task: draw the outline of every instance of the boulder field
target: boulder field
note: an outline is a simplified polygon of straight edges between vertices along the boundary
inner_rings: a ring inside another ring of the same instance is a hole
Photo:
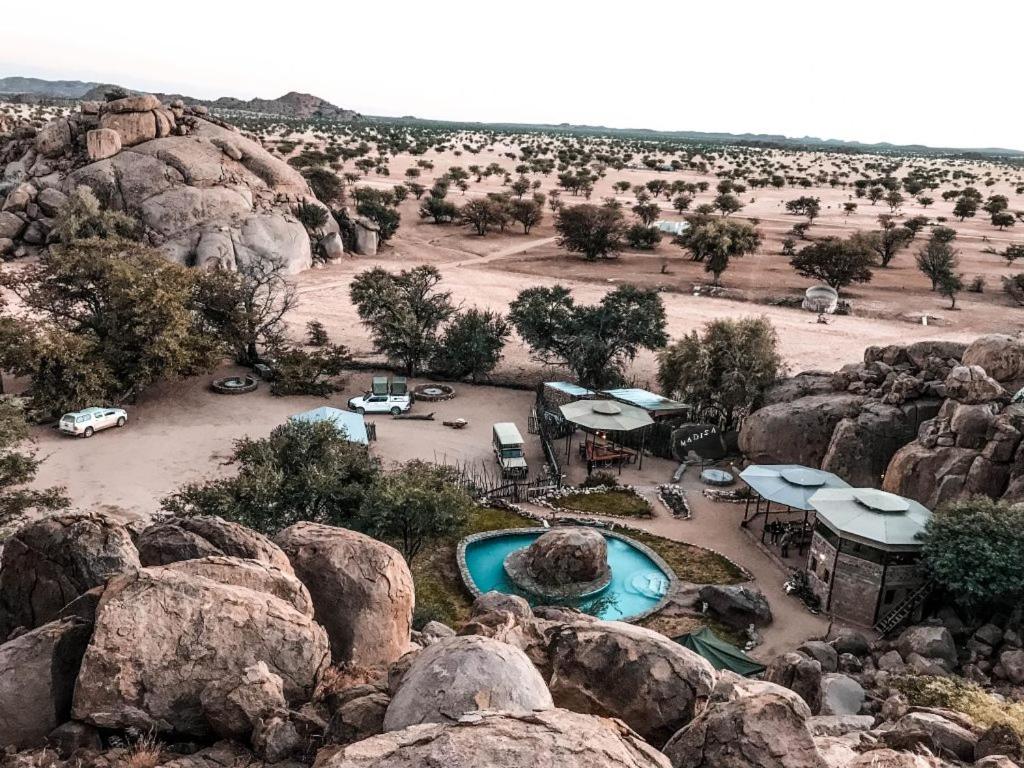
[[[0,559],[0,604],[11,630],[0,645],[0,768],[159,768],[376,768],[565,766],[569,768],[856,768],[881,765],[911,768],[973,763],[982,768],[1013,768],[1021,753],[1020,735],[1008,726],[981,727],[960,713],[910,706],[891,686],[899,668],[948,675],[965,659],[950,630],[940,626],[910,627],[895,641],[873,645],[860,635],[845,633],[831,641],[809,641],[771,664],[764,680],[739,679],[652,629],[596,619],[565,607],[532,608],[521,598],[489,592],[474,602],[471,620],[457,631],[435,621],[414,632],[409,625],[414,599],[411,574],[396,550],[352,531],[302,522],[271,538],[218,518],[166,519],[137,532],[102,514],[69,512],[24,524]],[[973,629],[968,645],[1008,683],[1024,673],[1016,624]],[[49,550],[45,556],[30,553],[42,541]],[[28,597],[31,609],[11,610]]]
[[[1024,404],[1010,401],[1024,385],[1024,337],[991,333],[967,345],[950,342],[919,342],[906,346],[868,347],[862,363],[849,365],[834,373],[806,372],[782,381],[766,393],[765,404],[743,420],[738,445],[749,462],[769,464],[797,463],[832,471],[855,487],[875,487],[913,498],[930,508],[978,494],[1013,502],[1024,500]]]

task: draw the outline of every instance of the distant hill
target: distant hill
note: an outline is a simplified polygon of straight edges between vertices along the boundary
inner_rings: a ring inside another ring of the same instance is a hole
[[[268,114],[296,118],[323,118],[345,120],[359,118],[358,113],[337,106],[317,96],[292,91],[276,99],[260,99],[244,100],[232,97],[221,97],[215,100],[204,100],[180,94],[154,93],[163,101],[181,99],[187,103],[203,105],[213,109],[240,111]],[[117,85],[78,81],[51,81],[37,78],[15,77],[0,78],[0,94],[22,97],[27,96],[30,100],[45,99],[102,100],[107,91],[118,88],[130,94],[138,92]]]

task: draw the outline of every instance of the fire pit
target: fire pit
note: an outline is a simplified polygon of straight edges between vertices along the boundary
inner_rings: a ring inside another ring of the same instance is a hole
[[[214,392],[221,394],[241,394],[256,391],[258,384],[256,377],[245,375],[243,376],[234,376],[224,377],[213,380],[211,387]]]
[[[413,396],[415,400],[427,402],[438,402],[453,399],[456,393],[454,388],[448,385],[433,383],[417,385],[413,390]]]

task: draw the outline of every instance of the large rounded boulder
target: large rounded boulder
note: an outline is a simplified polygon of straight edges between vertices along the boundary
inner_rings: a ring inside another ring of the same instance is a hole
[[[657,632],[621,622],[584,621],[552,627],[549,633],[548,657],[550,668],[549,686],[556,706],[583,713],[619,718],[654,745],[659,746],[702,711],[715,683],[716,672],[708,661]]]
[[[963,355],[962,361],[965,366],[979,366],[991,377],[1001,383],[1019,382],[1024,379],[1024,337],[1001,334],[990,334],[978,338],[969,344]]]
[[[757,410],[744,419],[739,435],[739,448],[749,462],[765,464],[790,463],[819,467],[829,448],[835,428],[843,419],[856,417],[865,398],[844,393],[802,397],[791,401],[771,404]]]
[[[267,537],[242,525],[214,516],[173,518],[149,527],[142,532],[138,540],[139,557],[143,566],[165,565],[174,562],[217,555],[221,555],[264,562],[290,573],[291,565],[285,553]]]
[[[805,702],[794,692],[771,683],[746,680],[730,673],[724,674],[706,711],[672,737],[663,750],[671,760],[673,768],[825,768],[825,762],[819,753],[807,724],[811,714]]]
[[[413,580],[407,564],[399,552],[386,544],[354,531],[310,522],[300,522],[280,532],[275,540],[287,555],[298,578],[306,585],[312,598],[317,621],[327,629],[334,662],[349,662],[362,666],[388,664],[398,659],[408,648],[414,599]]]
[[[111,579],[98,604],[94,634],[84,657],[74,694],[73,717],[103,728],[134,728],[206,737],[211,731],[203,710],[215,708],[209,699],[203,704],[203,693],[212,682],[242,677],[247,669],[264,661],[281,680],[284,696],[291,705],[307,701],[330,661],[326,632],[310,618],[276,595],[167,568],[143,569]]]
[[[305,586],[292,574],[291,569],[284,571],[275,566],[256,560],[250,560],[221,556],[211,556],[203,558],[192,559],[169,564],[161,568],[185,574],[195,575],[225,584],[230,584],[274,595],[292,605],[297,611],[305,616],[312,618],[314,614],[311,598]]]
[[[526,766],[573,768],[669,768],[668,760],[620,722],[556,709],[533,713],[484,713],[468,716],[458,723],[420,725],[372,737],[341,748],[327,748],[319,751],[314,768],[421,768],[425,766],[452,768],[522,768]]]
[[[524,652],[506,643],[480,636],[460,636],[441,639],[417,654],[405,674],[386,712],[384,726],[386,731],[400,730],[409,726],[433,722],[456,722],[467,712],[478,710],[530,711],[551,708],[553,704],[551,696],[541,676]]]
[[[105,584],[113,575],[140,568],[138,553],[127,528],[115,517],[95,512],[73,512],[48,517],[26,524],[4,543],[2,563],[0,567],[0,641],[20,626],[31,629],[54,620],[64,606],[90,589]]]

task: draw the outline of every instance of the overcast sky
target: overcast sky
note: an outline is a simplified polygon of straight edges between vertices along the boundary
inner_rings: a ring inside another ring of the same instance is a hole
[[[164,4],[107,0],[94,8],[77,0],[52,0],[40,6],[28,2],[5,3],[0,74],[114,82],[136,89],[181,92],[199,97],[276,97],[290,90],[309,92],[365,114],[508,122],[564,122],[661,129],[766,133],[943,146],[1024,148],[1024,101],[1020,88],[1020,47],[1024,26],[1024,2],[1017,0],[961,2],[906,0],[734,0],[730,2],[525,0],[498,3],[476,0],[248,3],[182,0]]]

